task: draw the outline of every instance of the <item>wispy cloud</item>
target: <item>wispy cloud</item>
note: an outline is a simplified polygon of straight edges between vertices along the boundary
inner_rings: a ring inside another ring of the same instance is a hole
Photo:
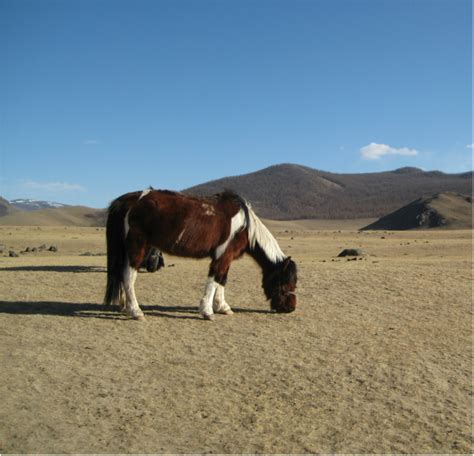
[[[400,148],[396,148],[385,144],[371,143],[365,146],[360,149],[360,152],[363,158],[369,160],[375,160],[379,159],[384,156],[389,155],[393,155],[414,156],[418,154],[418,150],[405,147]]]
[[[466,147],[472,150],[474,150],[474,143],[473,143],[466,145]]]
[[[79,184],[74,184],[63,182],[39,182],[28,180],[21,183],[22,187],[28,190],[42,191],[46,192],[55,193],[60,193],[72,191],[84,191],[87,189],[85,187]]]
[[[100,144],[100,141],[96,139],[87,139],[82,142],[86,145],[95,145]]]

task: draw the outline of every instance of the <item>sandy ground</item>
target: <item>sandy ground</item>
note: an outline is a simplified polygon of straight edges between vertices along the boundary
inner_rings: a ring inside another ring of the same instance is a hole
[[[206,280],[208,262],[166,257],[167,268],[155,274],[141,273],[137,280],[137,295],[148,320],[139,323],[101,306],[105,282],[105,256],[81,256],[82,252],[105,253],[104,230],[92,228],[0,227],[0,243],[17,251],[43,244],[56,244],[60,251],[22,254],[19,258],[0,257],[0,349],[2,380],[0,384],[0,453],[156,453],[161,452],[276,453],[472,453],[471,426],[472,422],[471,231],[356,232],[354,224],[326,225],[318,231],[317,224],[277,223],[272,228],[284,251],[292,256],[299,266],[298,311],[289,315],[272,314],[260,288],[260,272],[249,257],[239,260],[232,265],[225,296],[236,312],[232,317],[218,316],[214,323],[200,319],[196,309]],[[354,262],[335,258],[346,247],[364,248],[369,255]]]

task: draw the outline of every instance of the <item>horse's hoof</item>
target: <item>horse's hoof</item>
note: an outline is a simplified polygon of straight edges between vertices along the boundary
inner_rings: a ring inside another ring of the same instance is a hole
[[[206,320],[213,321],[215,320],[215,315],[213,314],[203,314],[203,318]]]
[[[214,309],[214,312],[218,314],[225,315],[233,315],[233,313],[234,313],[230,307],[231,306],[225,306],[227,307],[222,307],[218,309]]]
[[[133,316],[132,318],[137,321],[144,321],[146,320],[144,315],[135,315],[137,316]]]

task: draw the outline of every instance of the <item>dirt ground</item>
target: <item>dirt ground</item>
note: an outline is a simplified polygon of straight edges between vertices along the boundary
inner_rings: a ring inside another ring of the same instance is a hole
[[[156,273],[140,273],[137,282],[137,295],[147,319],[139,323],[101,305],[105,283],[105,257],[81,255],[105,253],[104,229],[87,228],[0,227],[0,243],[16,251],[45,244],[58,246],[58,252],[45,251],[21,254],[19,258],[0,257],[0,349],[2,380],[0,384],[0,453],[472,453],[472,334],[471,301],[472,231],[357,232],[355,224],[306,224],[278,222],[270,225],[283,250],[297,262],[299,269],[298,310],[290,315],[271,314],[260,285],[260,270],[248,257],[233,263],[225,293],[236,314],[217,317],[215,322],[201,320],[196,308],[205,284],[208,262],[165,256],[166,268]],[[368,255],[354,262],[335,257],[344,248],[363,248]]]

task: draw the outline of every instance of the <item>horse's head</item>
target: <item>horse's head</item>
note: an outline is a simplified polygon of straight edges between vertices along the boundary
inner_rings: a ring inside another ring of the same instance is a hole
[[[297,268],[295,262],[289,257],[274,266],[276,267],[269,273],[264,275],[263,282],[263,286],[266,296],[270,301],[271,309],[277,312],[284,313],[289,313],[295,310],[297,301],[295,292],[297,280]]]

